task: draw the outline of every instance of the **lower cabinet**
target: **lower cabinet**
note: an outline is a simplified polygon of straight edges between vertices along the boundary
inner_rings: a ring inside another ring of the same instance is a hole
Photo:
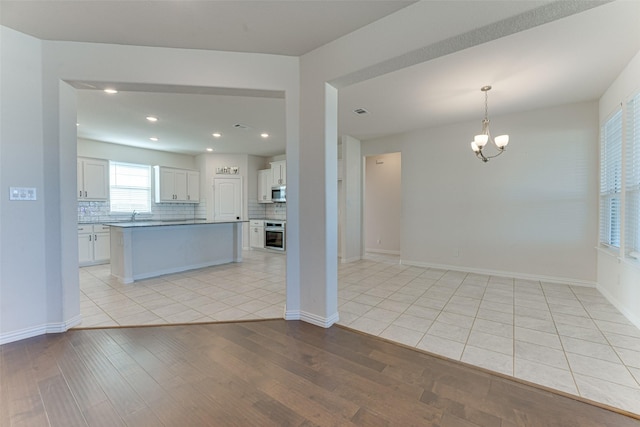
[[[78,239],[79,261],[79,266],[109,263],[110,259],[110,230],[109,226],[98,224],[84,224],[78,226]]]
[[[265,245],[264,221],[260,220],[250,220],[250,248],[258,248],[263,249]]]

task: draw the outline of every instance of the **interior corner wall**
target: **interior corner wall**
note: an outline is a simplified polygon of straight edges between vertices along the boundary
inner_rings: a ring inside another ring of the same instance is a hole
[[[339,228],[341,232],[340,240],[341,238],[342,262],[349,262],[356,261],[362,258],[363,253],[362,224],[362,184],[363,168],[361,152],[361,140],[346,135],[341,137],[343,178],[340,204],[341,224]]]
[[[395,152],[371,156],[367,156],[365,162],[365,194],[364,199],[365,251],[400,255],[401,243],[402,201],[401,160],[401,152]]]
[[[598,288],[608,300],[640,329],[640,266],[637,261],[626,258],[623,254],[615,253],[601,248],[598,252],[598,267],[597,278]],[[602,124],[615,109],[619,107],[621,103],[626,104],[630,97],[640,92],[640,52],[638,52],[601,98],[599,104],[599,119]]]
[[[45,200],[48,195],[45,188],[43,135],[41,41],[4,27],[0,27],[0,184],[0,344],[45,332],[49,317],[47,301],[47,286],[46,231],[49,224],[45,214]],[[9,187],[31,187],[36,189],[37,201],[9,201]],[[54,286],[59,286],[59,276],[51,278]]]
[[[415,131],[363,143],[363,156],[394,151],[402,151],[402,241],[401,256],[403,263],[427,266],[436,266],[475,272],[556,282],[594,285],[596,278],[596,240],[598,201],[598,145],[597,102],[586,102],[503,116],[492,117],[492,123],[510,133],[510,143],[504,155],[484,163],[477,159],[466,142],[477,130],[477,121]]]

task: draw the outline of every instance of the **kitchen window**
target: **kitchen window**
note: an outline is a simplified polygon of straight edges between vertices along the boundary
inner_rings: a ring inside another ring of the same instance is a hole
[[[129,214],[135,211],[141,213],[151,213],[151,167],[147,165],[124,163],[110,161],[110,210],[112,214],[125,213]]]

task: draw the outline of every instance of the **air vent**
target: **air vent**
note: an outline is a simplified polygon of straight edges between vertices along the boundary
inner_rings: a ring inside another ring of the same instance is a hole
[[[234,128],[244,130],[250,129],[251,128],[247,125],[241,123],[237,123],[233,125]]]
[[[368,110],[367,110],[363,108],[358,108],[352,111],[355,112],[353,113],[360,115],[365,115],[369,114]]]

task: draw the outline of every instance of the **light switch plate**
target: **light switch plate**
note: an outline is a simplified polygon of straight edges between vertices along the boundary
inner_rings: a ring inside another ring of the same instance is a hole
[[[28,187],[10,187],[10,200],[19,201],[33,201],[37,200],[36,195],[36,188]]]

